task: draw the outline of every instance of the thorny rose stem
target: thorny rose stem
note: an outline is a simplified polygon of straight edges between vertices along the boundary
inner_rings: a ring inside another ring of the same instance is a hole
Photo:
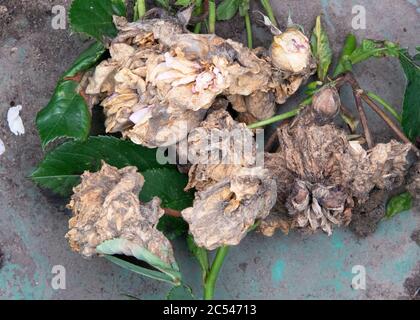
[[[363,128],[365,138],[369,149],[373,148],[374,144],[373,138],[370,132],[370,131],[366,114],[364,109],[363,104],[361,97],[363,93],[363,91],[359,89],[358,90],[354,90],[353,93],[355,99],[355,103],[359,114],[361,123]]]
[[[215,285],[221,268],[223,264],[225,258],[229,250],[229,246],[223,246],[218,249],[214,260],[204,284],[204,300],[212,300],[214,296]]]
[[[336,86],[338,89],[346,83],[350,84],[354,92],[360,92],[361,98],[371,108],[380,116],[393,131],[404,143],[408,143],[412,144],[412,148],[417,152],[420,151],[411,142],[405,135],[403,132],[389,117],[361,88],[359,84],[352,73],[349,72],[335,80]]]

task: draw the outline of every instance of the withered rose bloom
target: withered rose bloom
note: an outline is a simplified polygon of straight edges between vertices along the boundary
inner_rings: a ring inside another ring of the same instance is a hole
[[[182,216],[189,224],[191,232],[198,246],[211,250],[227,245],[237,245],[245,236],[257,219],[261,219],[267,217],[276,200],[276,184],[274,180],[270,178],[269,172],[261,168],[244,168],[233,173],[230,177],[225,179],[206,188],[202,191],[197,192],[193,206],[182,211]]]
[[[245,236],[250,227],[259,219],[267,217],[276,200],[276,183],[268,171],[257,165],[256,146],[252,131],[247,128],[244,124],[236,122],[225,110],[221,109],[210,113],[205,121],[201,123],[199,128],[195,129],[191,134],[188,141],[188,148],[190,152],[197,156],[197,163],[192,164],[189,174],[189,182],[187,189],[193,188],[197,190],[193,206],[182,211],[182,216],[189,224],[191,232],[197,244],[210,250],[225,245],[237,245]],[[213,154],[217,154],[215,158],[204,159]]]
[[[334,108],[336,92],[332,88],[326,87],[324,92],[320,92],[313,105],[304,110],[291,124],[280,129],[278,133],[280,145],[278,153],[266,154],[265,167],[273,174],[277,181],[278,213],[274,212],[267,222],[263,222],[261,227],[266,235],[272,235],[276,226],[287,230],[291,228],[299,227],[314,231],[321,229],[330,235],[334,225],[338,226],[347,225],[351,220],[351,212],[353,207],[367,201],[373,189],[388,190],[401,186],[408,169],[407,155],[411,148],[411,144],[403,144],[393,140],[386,144],[379,144],[370,150],[366,150],[357,142],[348,140],[345,132],[334,125],[332,121],[337,113],[339,106],[338,101]],[[284,228],[285,224],[289,224],[289,228]]]
[[[227,111],[221,109],[210,112],[206,119],[199,126],[191,132],[188,138],[188,149],[189,157],[192,161],[192,165],[189,171],[189,182],[186,190],[190,189],[203,190],[208,186],[225,179],[243,167],[250,167],[255,166],[257,161],[256,146],[253,132],[249,129],[245,125],[234,120]]]
[[[148,203],[141,203],[138,197],[145,180],[135,167],[126,167],[120,170],[103,162],[102,170],[95,173],[85,172],[82,176],[82,182],[74,188],[74,193],[68,206],[73,211],[73,216],[69,221],[69,231],[66,236],[72,249],[85,257],[90,257],[96,254],[96,248],[105,241],[119,238],[128,240],[144,248],[165,262],[171,263],[175,261],[171,244],[167,238],[155,228],[160,218],[164,213],[160,205],[160,199],[156,197]]]
[[[314,65],[298,72],[291,70],[283,70],[281,66],[272,64],[270,55],[259,56],[257,50],[253,51],[234,41],[221,38],[215,35],[189,33],[175,18],[152,19],[129,23],[123,17],[115,17],[114,22],[120,33],[110,44],[110,58],[98,65],[85,90],[87,94],[101,101],[106,117],[106,132],[120,132],[135,143],[150,147],[168,146],[184,139],[189,132],[198,126],[219,95],[227,96],[243,121],[251,122],[268,118],[275,114],[275,102],[284,103],[315,70]]]

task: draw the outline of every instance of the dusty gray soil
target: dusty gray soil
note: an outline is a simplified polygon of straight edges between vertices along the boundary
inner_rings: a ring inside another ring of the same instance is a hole
[[[408,295],[409,299],[418,300],[420,300],[420,263],[413,275],[405,280],[404,285],[406,291]]]
[[[416,242],[419,247],[420,245],[420,230],[417,230],[413,232],[411,236],[412,241]]]

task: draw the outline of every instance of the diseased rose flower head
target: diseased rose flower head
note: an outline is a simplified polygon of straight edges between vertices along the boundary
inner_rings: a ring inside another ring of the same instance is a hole
[[[225,109],[212,110],[198,128],[194,129],[188,139],[188,147],[189,157],[194,160],[189,171],[189,182],[186,189],[194,188],[197,190],[193,206],[182,211],[182,216],[189,224],[191,232],[197,244],[210,250],[225,245],[235,245],[239,243],[256,220],[267,216],[276,201],[276,182],[270,175],[258,162],[256,158],[256,145],[253,132],[242,123],[235,121]]]
[[[110,59],[102,62],[98,65],[89,80],[85,90],[92,100],[99,101],[103,107],[106,118],[106,131],[112,133],[120,132],[134,142],[152,148],[169,145],[180,141],[203,120],[206,112],[212,107],[219,96],[235,97],[232,101],[233,108],[238,111],[241,121],[252,122],[268,118],[275,114],[275,102],[282,104],[296,91],[315,69],[312,64],[302,73],[292,74],[287,70],[281,70],[272,64],[266,52],[259,54],[258,50],[251,50],[240,43],[213,35],[188,33],[177,19],[169,17],[158,19],[146,19],[131,23],[121,17],[114,17],[114,22],[119,32],[116,38],[110,44]],[[187,132],[180,133],[181,123],[186,123]]]
[[[164,213],[160,206],[160,199],[156,197],[148,203],[140,203],[138,195],[144,183],[144,179],[135,167],[126,167],[119,170],[103,162],[101,170],[95,173],[85,172],[82,176],[81,183],[74,188],[74,193],[68,206],[73,211],[73,216],[69,221],[69,231],[66,236],[72,249],[85,257],[90,257],[97,254],[96,248],[107,240],[118,239],[124,239],[147,250],[165,262],[170,263],[175,262],[171,245],[168,240],[156,227],[159,219]]]
[[[333,118],[337,115],[340,110],[341,104],[341,100],[337,90],[334,86],[325,86],[315,93],[313,97],[312,108],[316,115],[314,120],[321,125],[320,120],[324,120],[326,124]]]
[[[220,109],[211,112],[198,128],[194,129],[190,134],[188,138],[188,157],[192,163],[189,173],[189,182],[186,189],[194,188],[200,191],[213,184],[227,178],[234,172],[239,170],[243,167],[255,166],[256,162],[256,146],[253,132],[242,123],[235,121],[227,111]]]
[[[280,69],[292,73],[301,73],[308,69],[310,65],[312,57],[312,54],[308,38],[299,30],[295,28],[290,28],[279,35],[274,36],[273,42],[271,48],[271,58],[274,65],[275,66]]]
[[[265,155],[265,166],[273,175],[277,182],[278,209],[286,213],[286,218],[276,218],[262,224],[265,229],[265,233],[270,235],[277,226],[284,229],[284,223],[288,223],[290,228],[300,227],[313,231],[320,229],[331,235],[333,226],[347,225],[351,218],[351,213],[354,206],[365,203],[374,189],[389,190],[401,186],[408,169],[408,154],[411,148],[411,144],[403,144],[392,140],[386,144],[379,144],[367,151],[357,142],[348,140],[344,131],[338,128],[332,123],[339,107],[335,99],[335,93],[328,88],[319,92],[312,106],[301,112],[292,123],[279,129],[279,152]],[[276,224],[277,219],[282,224]]]
[[[196,193],[196,195],[193,206],[182,211],[182,216],[189,224],[191,233],[198,246],[211,250],[226,245],[237,245],[245,236],[257,219],[261,219],[267,217],[276,200],[276,184],[267,170],[260,168],[243,168],[238,171],[234,172],[230,177],[208,187],[204,190]]]

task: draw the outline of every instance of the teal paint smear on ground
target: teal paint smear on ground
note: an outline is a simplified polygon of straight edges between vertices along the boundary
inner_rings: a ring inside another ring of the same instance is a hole
[[[272,269],[272,278],[273,282],[278,283],[282,281],[284,276],[285,265],[284,261],[280,260],[277,260],[273,266]]]
[[[24,218],[14,211],[10,210],[9,213],[14,230],[24,245],[26,251],[34,266],[26,265],[25,267],[17,265],[11,270],[20,270],[22,274],[17,280],[10,284],[10,299],[20,299],[21,295],[25,299],[48,299],[52,297],[53,291],[49,284],[49,278],[51,267],[47,258],[40,254],[40,246],[39,242],[34,240],[31,230],[25,226],[31,224],[23,223]],[[17,297],[13,295],[17,293]]]

